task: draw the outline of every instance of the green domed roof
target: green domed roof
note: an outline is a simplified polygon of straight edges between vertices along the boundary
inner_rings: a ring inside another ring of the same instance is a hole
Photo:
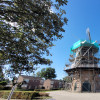
[[[73,51],[78,48],[84,46],[88,46],[89,47],[93,46],[95,49],[99,50],[99,44],[95,41],[90,41],[92,42],[85,40],[80,40],[73,44],[72,48],[71,46],[71,51]]]

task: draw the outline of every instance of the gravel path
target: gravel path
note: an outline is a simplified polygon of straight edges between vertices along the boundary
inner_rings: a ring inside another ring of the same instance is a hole
[[[65,91],[54,91],[50,92],[47,92],[51,95],[49,96],[52,96],[53,100],[100,100],[100,93],[73,93]]]

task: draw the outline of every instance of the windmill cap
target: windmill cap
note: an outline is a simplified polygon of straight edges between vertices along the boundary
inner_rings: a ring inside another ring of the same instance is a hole
[[[90,41],[92,42],[85,40],[80,40],[73,44],[72,48],[71,46],[71,51],[73,51],[80,47],[84,46],[91,47],[92,46],[96,49],[97,49],[98,52],[99,48],[99,43],[98,45],[97,41]]]

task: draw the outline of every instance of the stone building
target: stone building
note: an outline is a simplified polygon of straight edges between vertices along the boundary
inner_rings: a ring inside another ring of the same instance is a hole
[[[44,85],[43,85],[45,89],[49,89],[47,90],[54,89],[59,89],[64,87],[64,81],[60,80],[50,79],[48,79],[44,81]]]
[[[70,77],[72,77],[72,79],[71,90],[75,92],[99,92],[100,90],[100,69],[99,64],[100,58],[98,58],[99,46],[99,44],[97,42],[93,41],[79,40],[79,41],[75,43],[72,47],[70,51],[71,51],[70,59],[68,60],[72,63],[70,65],[66,65],[65,71],[67,72]]]
[[[22,83],[21,88],[26,89],[42,89],[44,81],[42,78],[38,77],[29,76],[21,75],[20,77],[19,75],[18,82],[18,83]]]

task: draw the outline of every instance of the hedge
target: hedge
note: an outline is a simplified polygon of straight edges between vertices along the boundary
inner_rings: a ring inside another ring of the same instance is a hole
[[[3,90],[4,88],[1,84],[0,86],[0,90]]]
[[[26,91],[28,92],[24,91],[17,91],[13,93],[12,98],[13,99],[30,99],[28,100],[33,99],[36,97],[42,96],[49,97],[49,94],[47,93],[42,93],[36,92],[32,92]],[[10,92],[2,92],[4,91],[0,92],[0,98],[8,99],[7,98]]]
[[[13,88],[11,87],[4,87],[3,90],[11,90]]]
[[[1,80],[0,85],[4,86],[8,84],[7,83],[6,81],[2,81]]]
[[[49,89],[36,89],[33,91],[49,91]]]

